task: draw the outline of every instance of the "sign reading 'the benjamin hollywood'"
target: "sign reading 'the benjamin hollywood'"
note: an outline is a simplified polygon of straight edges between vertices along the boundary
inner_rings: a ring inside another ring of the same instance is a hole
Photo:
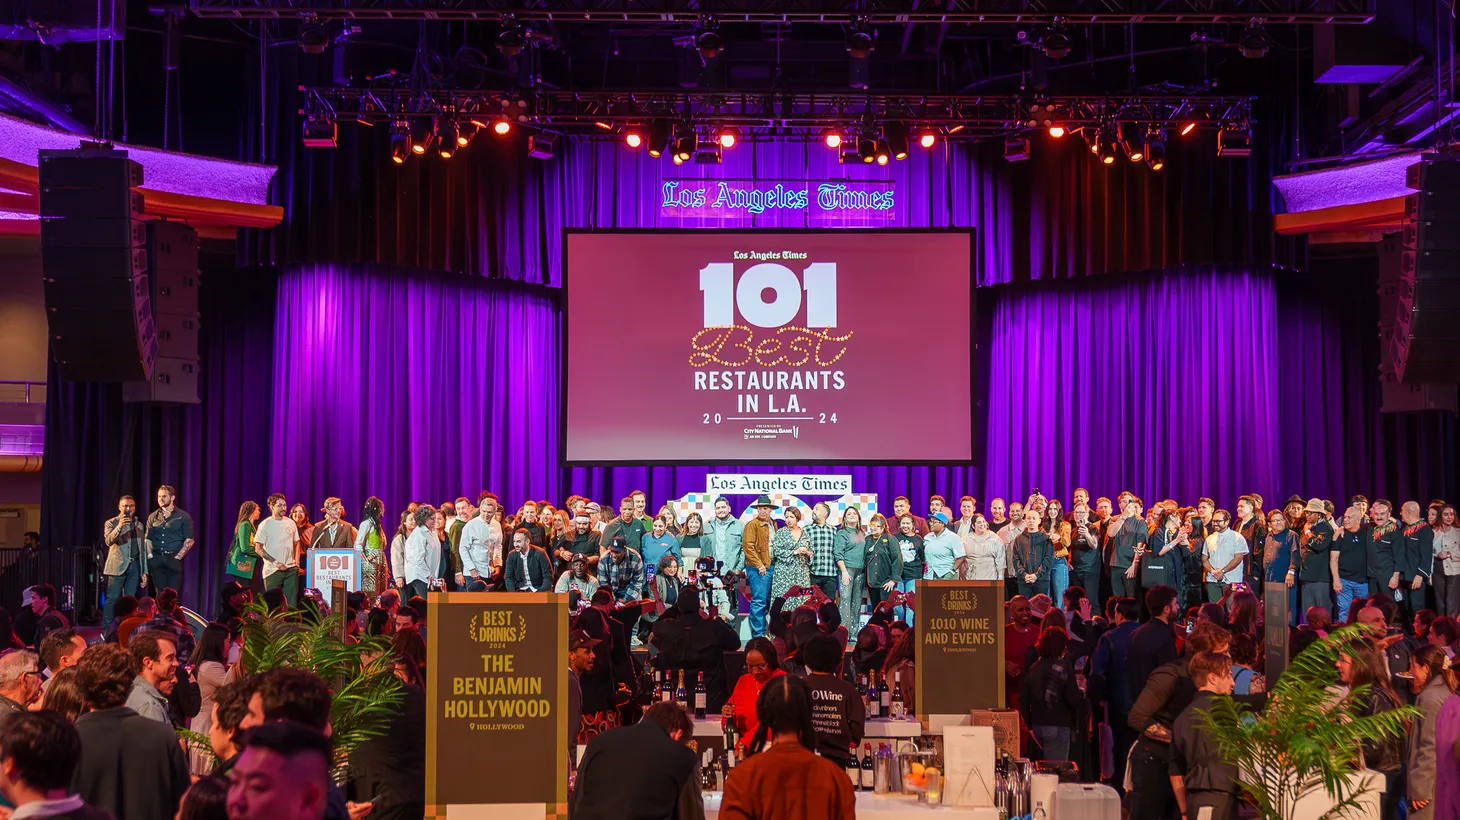
[[[916,670],[916,705],[919,716],[936,715],[966,715],[973,709],[1003,708],[1005,703],[1004,622],[1002,581],[918,581],[916,592],[915,611],[918,639],[915,656]]]
[[[552,593],[435,593],[428,596],[428,640],[427,816],[447,817],[449,807],[492,804],[537,804],[537,817],[565,815],[567,758],[567,708],[566,647],[568,618],[565,598]]]

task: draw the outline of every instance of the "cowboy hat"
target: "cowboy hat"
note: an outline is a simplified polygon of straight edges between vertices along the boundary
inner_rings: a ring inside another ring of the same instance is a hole
[[[758,507],[767,507],[776,508],[778,505],[773,502],[768,495],[761,494],[753,506]]]

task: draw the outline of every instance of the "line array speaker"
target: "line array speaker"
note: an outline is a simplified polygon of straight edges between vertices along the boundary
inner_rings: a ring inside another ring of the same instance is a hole
[[[1381,377],[1385,384],[1453,384],[1460,369],[1460,162],[1445,155],[1434,155],[1408,168],[1407,185],[1417,191],[1406,199],[1406,221],[1397,240],[1386,240],[1380,251],[1379,297],[1380,301]]]
[[[123,383],[123,401],[195,404],[200,402],[199,382],[200,368],[199,341],[199,241],[196,231],[181,222],[155,220],[147,223],[146,248],[150,287],[150,299],[153,307],[158,344],[158,354],[150,380]]]
[[[122,151],[85,147],[74,150],[39,152],[39,193],[43,276],[51,349],[61,375],[70,380],[115,382],[148,379],[158,351],[147,264],[141,194],[134,190],[142,184],[142,168]]]

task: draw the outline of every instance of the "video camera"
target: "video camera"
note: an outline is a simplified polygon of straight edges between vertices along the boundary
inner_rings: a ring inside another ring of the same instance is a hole
[[[695,560],[695,568],[691,571],[689,581],[702,597],[705,613],[711,617],[719,617],[721,603],[730,610],[734,592],[742,580],[742,573],[724,570],[724,563],[706,555]]]

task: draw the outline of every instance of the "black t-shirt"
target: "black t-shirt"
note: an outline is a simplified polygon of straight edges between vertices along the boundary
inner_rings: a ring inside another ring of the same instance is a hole
[[[914,535],[906,535],[899,533],[893,536],[901,552],[903,560],[901,580],[921,579],[924,573],[924,549],[922,536]]]
[[[991,520],[988,520],[988,526],[990,531],[996,533],[1000,532],[1000,531],[1011,523],[1009,519],[1005,519],[1004,521],[995,523]]]
[[[1351,532],[1344,528],[1339,529],[1335,538],[1334,547],[1339,550],[1338,571],[1341,579],[1357,583],[1367,583],[1369,569],[1370,527],[1362,525],[1358,531]]]
[[[805,678],[810,690],[812,705],[812,723],[817,735],[817,752],[822,756],[844,765],[848,759],[849,744],[860,744],[864,734],[865,712],[861,698],[854,685],[838,676],[813,674]]]

